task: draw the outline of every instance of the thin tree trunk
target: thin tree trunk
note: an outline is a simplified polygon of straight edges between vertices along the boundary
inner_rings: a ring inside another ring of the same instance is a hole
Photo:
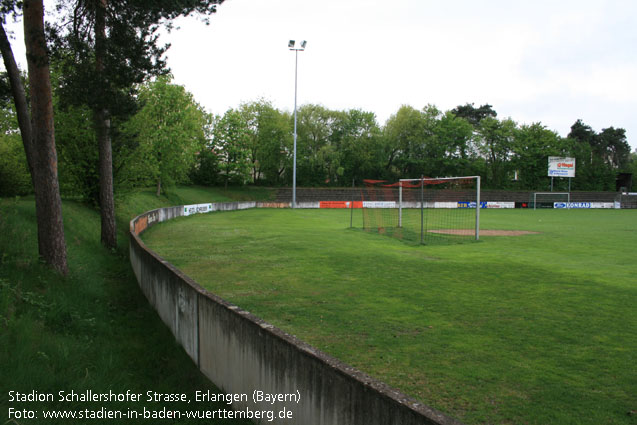
[[[105,105],[106,93],[105,87],[106,81],[104,74],[105,66],[104,60],[106,55],[106,12],[107,0],[97,0],[96,5],[95,34],[96,68],[96,73],[102,88],[98,102],[99,106],[93,111],[99,150],[99,196],[101,215],[101,241],[107,248],[117,248],[117,238],[114,203],[113,173],[110,113]]]
[[[158,198],[161,194],[161,179],[159,178],[157,180],[157,184],[156,195]]]
[[[53,108],[48,59],[44,29],[44,9],[42,0],[25,0],[23,5],[25,42],[29,75],[31,103],[31,123],[34,160],[32,166],[38,228],[38,243],[40,256],[62,274],[68,274],[68,269],[57,168],[57,157],[55,145]]]
[[[32,131],[30,119],[30,115],[26,98],[26,94],[10,43],[7,36],[1,20],[0,21],[0,53],[2,56],[9,79],[13,98],[16,109],[18,122],[30,172],[33,185],[34,165],[34,152]]]

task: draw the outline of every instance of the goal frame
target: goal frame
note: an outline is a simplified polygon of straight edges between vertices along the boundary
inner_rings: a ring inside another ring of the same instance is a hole
[[[565,209],[570,209],[570,192],[534,192],[533,195],[533,209],[536,210],[537,208],[537,195],[566,195],[567,197],[567,203],[566,201],[567,208]]]
[[[427,178],[423,177],[414,179],[399,179],[399,183],[406,182],[420,182],[421,200],[420,198],[421,220],[421,241],[424,228],[423,226],[424,202],[424,184],[428,181],[439,181],[466,180],[476,180],[476,202],[475,225],[475,240],[478,241],[480,234],[480,211],[481,207],[480,194],[480,190],[481,176],[461,176],[459,177],[447,177]],[[402,227],[403,192],[402,191],[403,187],[401,183],[399,186],[398,221],[398,226]]]

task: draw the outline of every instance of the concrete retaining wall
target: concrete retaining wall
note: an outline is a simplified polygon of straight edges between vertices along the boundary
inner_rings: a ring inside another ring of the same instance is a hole
[[[249,402],[238,401],[233,404],[234,409],[269,410],[279,412],[284,408],[292,412],[292,417],[287,419],[274,418],[272,423],[291,425],[334,425],[345,424],[378,425],[396,424],[413,425],[419,424],[460,425],[457,421],[414,400],[378,381],[348,366],[207,291],[144,245],[138,235],[154,224],[184,215],[184,205],[150,211],[133,219],[130,224],[130,257],[132,266],[140,286],[149,301],[202,372],[216,385],[229,394],[247,394]],[[267,203],[241,202],[212,204],[212,211],[224,211],[258,207],[289,207],[289,203],[274,205]],[[270,394],[300,396],[299,402],[278,402],[273,405],[265,400],[254,404],[252,396],[255,390]]]

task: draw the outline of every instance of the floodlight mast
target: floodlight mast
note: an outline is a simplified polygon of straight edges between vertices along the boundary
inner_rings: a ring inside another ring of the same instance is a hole
[[[288,47],[290,50],[295,52],[295,88],[294,111],[294,128],[293,141],[294,139],[293,148],[293,185],[292,204],[292,208],[296,208],[296,180],[297,136],[297,97],[298,53],[300,51],[304,51],[308,41],[303,40],[299,47],[295,47],[295,40],[289,40]]]

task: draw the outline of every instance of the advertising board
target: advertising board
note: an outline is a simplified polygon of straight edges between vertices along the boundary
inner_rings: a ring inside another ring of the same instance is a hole
[[[363,203],[363,207],[366,208],[396,208],[396,202],[394,201],[364,201]]]
[[[491,209],[495,208],[498,209],[511,208],[515,208],[515,202],[497,202],[487,201],[489,202],[482,201],[480,203],[481,209],[487,208]],[[461,201],[457,203],[457,208],[475,208],[477,203],[473,202],[467,202]]]
[[[212,204],[208,203],[209,204],[200,204],[188,205],[184,205],[184,211],[183,215],[186,216],[199,213],[207,213],[211,211],[212,211]]]
[[[575,158],[561,157],[548,157],[548,177],[562,177],[575,178]]]

